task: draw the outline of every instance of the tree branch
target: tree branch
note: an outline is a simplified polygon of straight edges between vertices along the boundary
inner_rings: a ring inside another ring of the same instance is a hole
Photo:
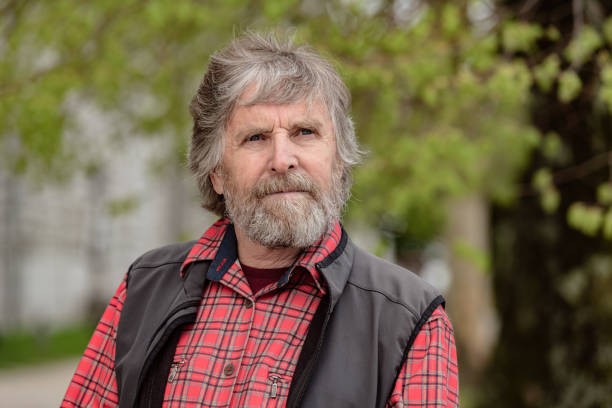
[[[581,31],[584,24],[584,10],[585,6],[584,4],[584,0],[572,0],[573,25],[573,31],[572,36],[575,38]]]
[[[520,9],[518,13],[519,16],[521,16],[528,13],[538,2],[538,0],[526,0],[522,7]]]
[[[606,166],[609,166],[612,162],[612,151],[608,151],[595,156],[588,160],[582,163],[559,171],[553,174],[553,179],[556,184],[563,184],[573,180],[580,179]]]
[[[553,184],[557,186],[565,184],[575,180],[578,180],[589,175],[590,174],[607,166],[609,167],[610,181],[612,181],[612,151],[608,151],[599,154],[582,163],[560,170],[552,174]],[[539,194],[539,191],[535,190],[530,184],[520,184],[518,186],[519,196],[531,196]]]

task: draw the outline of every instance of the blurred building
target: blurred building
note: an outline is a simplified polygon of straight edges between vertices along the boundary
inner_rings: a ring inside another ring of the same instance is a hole
[[[135,138],[121,144],[121,150],[112,152],[104,164],[88,175],[79,174],[65,184],[45,183],[39,186],[31,180],[4,172],[0,172],[0,331],[15,327],[53,327],[82,319],[86,314],[92,297],[108,301],[133,260],[148,249],[175,241],[198,238],[204,229],[214,218],[199,207],[195,185],[186,171],[176,168],[151,171],[151,163],[165,147],[163,140],[147,140]]]

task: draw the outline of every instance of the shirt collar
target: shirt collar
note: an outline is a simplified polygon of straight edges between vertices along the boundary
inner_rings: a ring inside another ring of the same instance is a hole
[[[237,260],[237,245],[233,225],[228,218],[223,217],[216,222],[206,231],[192,248],[180,269],[182,275],[189,264],[200,261],[212,261],[207,273],[207,278],[211,280],[219,280]],[[304,268],[310,275],[321,292],[325,293],[325,285],[319,272],[315,265],[324,259],[335,250],[342,236],[342,229],[338,221],[313,245],[302,251],[291,269],[292,271],[299,267]],[[281,283],[289,279],[289,273],[282,278]]]

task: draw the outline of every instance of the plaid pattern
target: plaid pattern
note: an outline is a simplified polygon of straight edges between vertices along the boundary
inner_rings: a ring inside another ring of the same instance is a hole
[[[196,322],[184,330],[178,343],[164,396],[164,407],[285,407],[292,377],[311,320],[324,293],[324,285],[315,265],[335,249],[342,235],[339,223],[317,244],[305,251],[280,281],[267,286],[254,295],[236,259],[236,248],[233,228],[227,219],[221,219],[207,230],[190,252],[181,269],[181,274],[191,263],[203,260],[212,260],[207,277],[211,282],[206,285]],[[457,363],[452,329],[443,309],[438,308],[417,336],[388,403],[387,407],[458,407]],[[79,364],[61,407],[117,407],[118,399],[114,365],[116,330],[126,293],[124,279],[106,310]]]
[[[126,279],[124,278],[103,314],[81,359],[74,374],[64,398],[61,407],[78,407],[109,408],[118,406],[118,398],[117,385],[114,367],[116,335],[121,310],[125,301],[126,291]]]
[[[457,356],[452,326],[443,308],[439,306],[434,312],[418,334],[397,380],[387,404],[387,408],[402,408],[413,407],[442,408],[459,407],[459,390]]]

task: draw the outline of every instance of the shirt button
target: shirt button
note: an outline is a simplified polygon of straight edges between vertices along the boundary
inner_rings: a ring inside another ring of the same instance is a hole
[[[252,308],[253,306],[253,301],[249,299],[246,299],[245,303],[245,307],[248,309]]]
[[[234,374],[235,368],[233,364],[232,363],[228,363],[224,368],[224,372],[223,370],[224,375],[229,377],[230,376]]]

